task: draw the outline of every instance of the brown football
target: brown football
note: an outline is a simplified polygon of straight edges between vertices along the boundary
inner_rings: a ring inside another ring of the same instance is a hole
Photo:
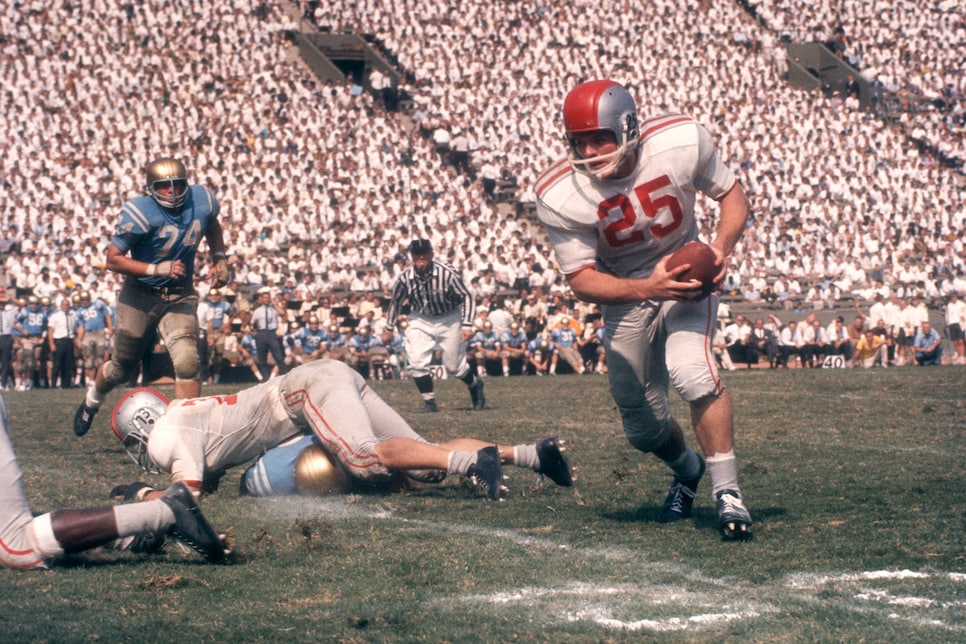
[[[669,256],[666,267],[669,271],[679,266],[686,264],[690,265],[689,269],[679,278],[680,281],[697,280],[702,282],[704,295],[710,294],[714,288],[714,279],[718,271],[715,265],[716,255],[709,245],[696,241],[690,241]]]

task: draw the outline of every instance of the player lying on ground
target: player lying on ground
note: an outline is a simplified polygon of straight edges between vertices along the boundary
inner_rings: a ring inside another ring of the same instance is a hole
[[[369,387],[359,373],[340,361],[325,359],[302,365],[284,375],[230,395],[168,401],[162,394],[146,387],[132,391],[117,404],[113,416],[114,430],[135,462],[145,470],[170,473],[174,482],[184,481],[197,495],[231,467],[262,457],[243,479],[243,489],[258,495],[297,487],[279,480],[278,468],[273,466],[276,448],[291,449],[291,439],[313,434],[353,482],[365,486],[388,481],[393,472],[402,471],[418,480],[441,480],[446,473],[471,476],[491,500],[499,500],[503,489],[502,462],[529,468],[563,486],[572,485],[571,467],[556,438],[551,437],[534,444],[507,446],[465,437],[433,445],[413,430],[404,419]],[[155,498],[163,493],[138,482],[116,487],[111,495],[126,498]],[[271,471],[273,480],[258,482],[260,462],[263,475]],[[291,469],[280,478],[295,475]]]
[[[133,539],[141,539],[140,543],[159,547],[164,543],[157,535],[169,534],[193,548],[211,562],[223,561],[228,553],[219,537],[206,520],[189,489],[183,484],[175,484],[155,500],[98,509],[60,509],[34,517],[29,507],[23,486],[22,475],[9,437],[5,404],[0,397],[0,567],[16,569],[42,569],[62,555],[82,552],[100,546],[129,546]]]

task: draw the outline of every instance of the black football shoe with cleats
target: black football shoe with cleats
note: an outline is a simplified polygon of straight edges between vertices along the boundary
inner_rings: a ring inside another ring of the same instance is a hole
[[[746,540],[752,538],[751,526],[753,521],[751,515],[744,505],[739,492],[732,490],[723,490],[717,494],[717,509],[719,529],[725,541]]]
[[[537,443],[536,447],[539,463],[537,473],[551,479],[556,485],[567,487],[572,486],[573,482],[571,464],[566,456],[561,442],[555,437],[548,437]]]
[[[659,521],[663,523],[686,519],[691,516],[693,502],[700,481],[705,471],[706,467],[704,459],[699,454],[700,468],[698,474],[694,479],[682,480],[675,476],[662,508]]]
[[[165,539],[163,535],[148,533],[144,533],[116,539],[103,547],[105,550],[120,551],[127,551],[138,554],[154,554],[162,551],[165,544]]]
[[[489,446],[478,450],[477,455],[477,462],[468,469],[467,475],[474,483],[483,490],[488,498],[493,501],[499,501],[503,488],[503,473],[498,450],[496,446]]]
[[[92,425],[93,419],[99,408],[87,406],[85,399],[78,408],[75,415],[73,423],[73,432],[80,437],[85,435],[90,429]]]
[[[435,399],[430,400],[426,400],[423,407],[416,412],[418,413],[434,413],[438,412],[438,408]]]
[[[166,504],[172,511],[175,517],[175,523],[168,529],[168,534],[198,552],[209,562],[214,563],[223,562],[229,553],[217,534],[204,516],[191,491],[183,482],[177,482],[168,488],[160,500]]]

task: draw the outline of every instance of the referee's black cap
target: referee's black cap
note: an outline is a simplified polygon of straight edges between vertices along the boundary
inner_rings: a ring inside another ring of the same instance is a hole
[[[433,252],[432,243],[427,239],[414,239],[410,245],[410,252],[415,255],[425,255]]]

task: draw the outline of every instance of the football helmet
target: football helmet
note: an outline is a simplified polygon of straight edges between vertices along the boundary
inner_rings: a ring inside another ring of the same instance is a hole
[[[30,295],[27,299],[27,305],[35,311],[40,305],[40,299],[34,295]]]
[[[187,172],[183,163],[176,159],[167,157],[154,160],[147,166],[146,175],[146,189],[160,206],[171,209],[180,207],[187,198],[188,190]],[[162,196],[157,190],[165,187],[173,187],[172,196]]]
[[[610,80],[595,80],[580,84],[570,91],[564,100],[563,117],[570,153],[570,161],[573,169],[600,179],[608,178],[623,162],[638,150],[640,133],[638,121],[636,103],[628,91],[622,85]],[[581,158],[578,152],[574,135],[603,130],[615,134],[618,147],[616,151],[588,158]],[[602,167],[594,169],[594,164],[605,163]]]
[[[112,428],[117,437],[122,441],[125,451],[136,464],[147,472],[155,474],[161,473],[150,460],[147,453],[147,442],[154,425],[166,412],[169,399],[159,391],[148,387],[139,387],[128,392],[116,405],[112,414]]]
[[[350,488],[350,480],[339,461],[328,454],[326,450],[319,444],[314,444],[304,449],[295,461],[295,482],[297,491],[302,495],[317,496],[324,496],[347,493]]]
[[[47,308],[51,307],[52,303],[51,299],[47,296],[44,296],[40,298],[40,304],[42,308]]]

